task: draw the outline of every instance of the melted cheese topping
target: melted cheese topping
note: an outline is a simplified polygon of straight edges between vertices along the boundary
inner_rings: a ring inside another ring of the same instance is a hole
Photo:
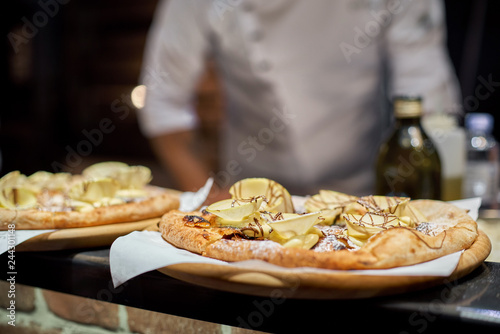
[[[61,173],[37,172],[27,177],[18,171],[11,172],[0,179],[0,207],[14,210],[33,209],[55,212],[78,211],[88,211],[100,207],[140,201],[150,197],[143,187],[151,180],[151,171],[145,166],[131,166],[121,163],[100,163],[89,167],[86,175],[71,175],[67,173]],[[107,177],[97,177],[101,174]]]

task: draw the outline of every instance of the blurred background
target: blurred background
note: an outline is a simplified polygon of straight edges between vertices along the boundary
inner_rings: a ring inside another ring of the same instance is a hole
[[[115,160],[148,165],[153,171],[155,185],[170,186],[171,182],[157,163],[147,141],[140,133],[136,117],[136,108],[140,106],[141,89],[136,89],[147,34],[158,0],[104,0],[40,1],[18,0],[10,3],[2,23],[5,36],[2,55],[2,87],[4,104],[0,114],[0,147],[2,154],[1,175],[13,170],[28,174],[38,170],[77,172],[93,162],[105,160]],[[485,80],[499,83],[498,87],[492,86],[491,94],[485,99],[470,99],[465,111],[490,113],[500,123],[500,59],[499,24],[500,2],[491,0],[459,1],[446,0],[446,4],[449,52],[461,85],[463,99],[475,96],[475,88]],[[197,94],[198,110],[203,110],[199,135],[201,158],[217,171],[217,127],[222,116],[222,102],[215,74],[208,59],[209,69],[200,83]],[[500,139],[500,126],[496,126],[493,134]]]

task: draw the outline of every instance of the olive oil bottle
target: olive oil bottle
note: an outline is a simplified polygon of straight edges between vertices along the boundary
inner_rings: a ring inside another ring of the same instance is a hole
[[[388,140],[382,144],[379,150],[376,165],[376,194],[381,195],[410,197],[414,199],[441,199],[441,162],[435,146],[424,130],[421,124],[422,108],[422,99],[418,97],[399,96],[394,98],[393,104],[395,120],[394,129]]]

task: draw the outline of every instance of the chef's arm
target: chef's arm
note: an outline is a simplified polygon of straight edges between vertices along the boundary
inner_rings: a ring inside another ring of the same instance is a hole
[[[179,190],[188,191],[193,191],[198,189],[203,186],[209,176],[208,168],[203,164],[203,160],[198,157],[195,152],[193,143],[195,134],[194,130],[186,130],[175,132],[162,135],[151,138],[151,143],[155,153],[162,165],[169,173],[173,177],[175,185]]]
[[[176,188],[183,191],[195,191],[204,185],[210,175],[211,176],[209,169],[198,156],[194,148],[195,130],[186,130],[157,136],[150,139],[154,151],[160,162],[173,178]],[[215,182],[205,204],[207,205],[220,200],[229,198],[228,188],[220,188]]]
[[[192,191],[203,185],[209,176],[209,168],[205,166],[194,148],[195,134],[198,124],[198,117],[193,102],[197,85],[205,66],[205,60],[210,51],[210,31],[206,13],[212,4],[208,2],[200,3],[196,0],[161,0],[159,4],[148,36],[141,74],[141,83],[147,87],[144,107],[137,114],[141,130],[150,141],[158,159],[168,172],[179,189]]]

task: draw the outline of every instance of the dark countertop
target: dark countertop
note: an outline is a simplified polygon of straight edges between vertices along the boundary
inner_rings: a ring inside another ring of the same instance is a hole
[[[437,332],[444,329],[471,330],[482,332],[500,332],[500,263],[486,262],[469,275],[459,280],[425,290],[392,296],[353,300],[308,300],[267,298],[220,291],[195,285],[178,280],[154,271],[139,276],[114,289],[109,270],[109,248],[98,249],[45,252],[16,252],[16,282],[28,285],[114,303],[201,320],[271,332],[323,332],[325,327],[339,329],[371,330],[381,327],[386,332],[409,333]],[[1,256],[6,268],[8,260],[6,252]],[[3,281],[8,278],[7,269],[0,274]]]

